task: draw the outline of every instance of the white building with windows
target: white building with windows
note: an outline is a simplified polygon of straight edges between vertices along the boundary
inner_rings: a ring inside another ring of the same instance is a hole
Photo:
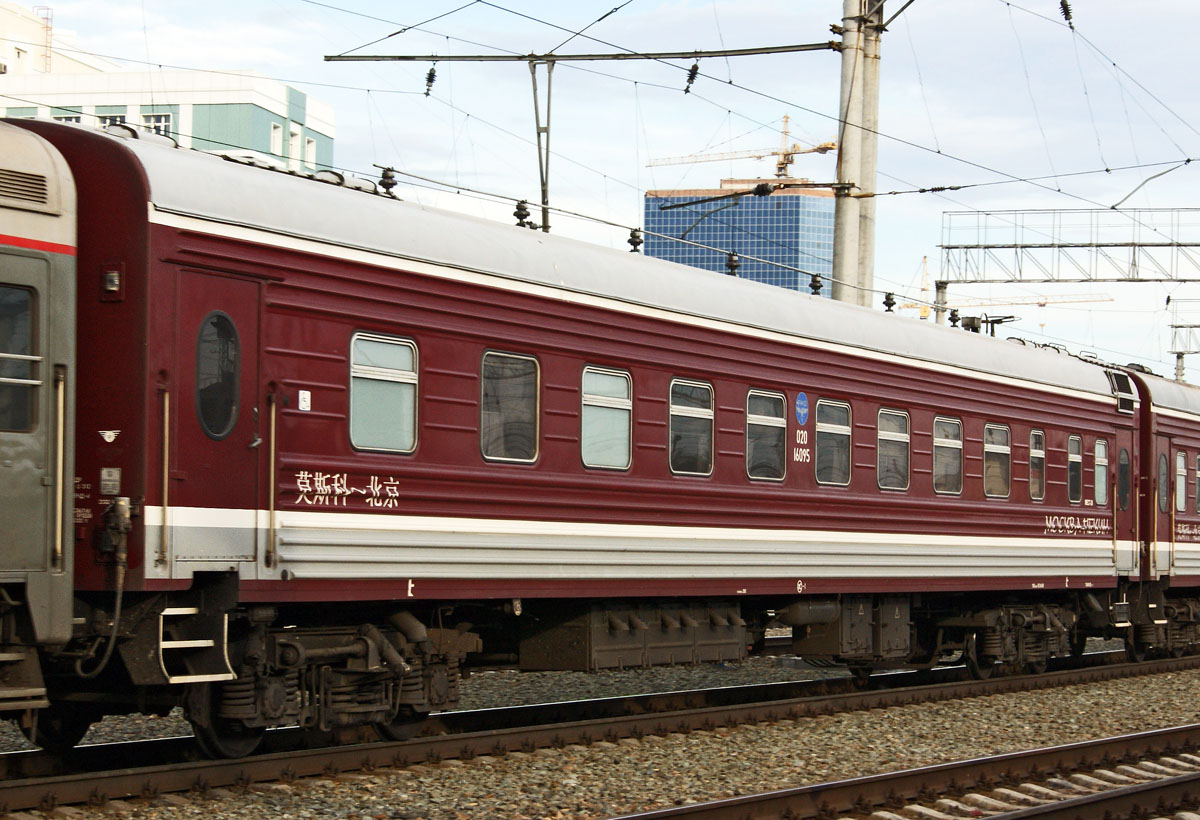
[[[23,118],[38,117],[97,125],[126,123],[170,136],[183,146],[203,150],[247,150],[275,156],[294,169],[333,166],[334,118],[332,107],[284,83],[250,72],[164,71],[123,71],[109,61],[84,55],[64,45],[54,31],[51,13],[43,6],[36,12],[5,0],[0,2],[0,116]]]

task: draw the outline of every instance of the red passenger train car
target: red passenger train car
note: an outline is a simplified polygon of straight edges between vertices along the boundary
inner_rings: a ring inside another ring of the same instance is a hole
[[[0,687],[0,706],[44,746],[69,746],[102,713],[184,707],[202,745],[213,755],[248,754],[268,727],[292,724],[327,731],[371,725],[390,735],[455,702],[461,666],[479,657],[532,669],[587,669],[744,658],[773,623],[792,627],[796,652],[858,670],[928,666],[960,656],[977,676],[1003,665],[1042,668],[1049,657],[1080,651],[1087,636],[1123,636],[1131,652],[1181,651],[1200,639],[1200,390],[1127,368],[927,324],[408,203],[331,172],[287,173],[260,159],[182,150],[166,139],[116,125],[104,131],[41,121],[5,121],[0,139],[0,455],[16,489],[0,503],[8,545],[0,565],[8,689]]]

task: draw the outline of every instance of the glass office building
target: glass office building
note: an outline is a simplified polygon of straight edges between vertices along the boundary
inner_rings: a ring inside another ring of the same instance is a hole
[[[662,210],[663,205],[677,205],[752,189],[760,183],[778,184],[778,179],[723,180],[720,189],[679,190],[656,190],[647,192],[644,199],[645,253],[650,256],[724,273],[729,250],[739,254],[738,276],[809,293],[811,273],[822,275],[822,295],[830,295],[834,222],[834,195],[829,189],[784,188],[763,196],[747,195],[730,199],[721,199]],[[675,241],[681,238],[697,244]]]

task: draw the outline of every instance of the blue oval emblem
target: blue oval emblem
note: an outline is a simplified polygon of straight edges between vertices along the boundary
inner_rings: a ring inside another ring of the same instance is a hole
[[[804,426],[807,422],[809,411],[809,406],[806,393],[801,392],[797,394],[795,401],[795,416],[800,426]]]

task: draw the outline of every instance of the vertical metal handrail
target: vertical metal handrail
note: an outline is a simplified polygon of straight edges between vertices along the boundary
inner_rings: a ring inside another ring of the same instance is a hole
[[[265,565],[272,568],[275,564],[276,556],[276,499],[275,495],[276,481],[276,420],[277,404],[273,394],[267,397],[270,409],[269,428],[269,514],[268,542],[265,557]]]
[[[169,441],[170,397],[169,390],[163,389],[163,423],[162,427],[163,437],[162,460],[162,501],[161,506],[162,514],[160,543],[156,560],[156,564],[160,566],[167,564],[168,546],[169,475]]]
[[[54,515],[55,529],[53,555],[53,566],[58,569],[63,569],[64,547],[63,531],[64,523],[63,509],[65,500],[64,482],[65,478],[65,444],[66,374],[65,369],[58,367],[55,371],[56,425],[55,490],[55,511]]]

